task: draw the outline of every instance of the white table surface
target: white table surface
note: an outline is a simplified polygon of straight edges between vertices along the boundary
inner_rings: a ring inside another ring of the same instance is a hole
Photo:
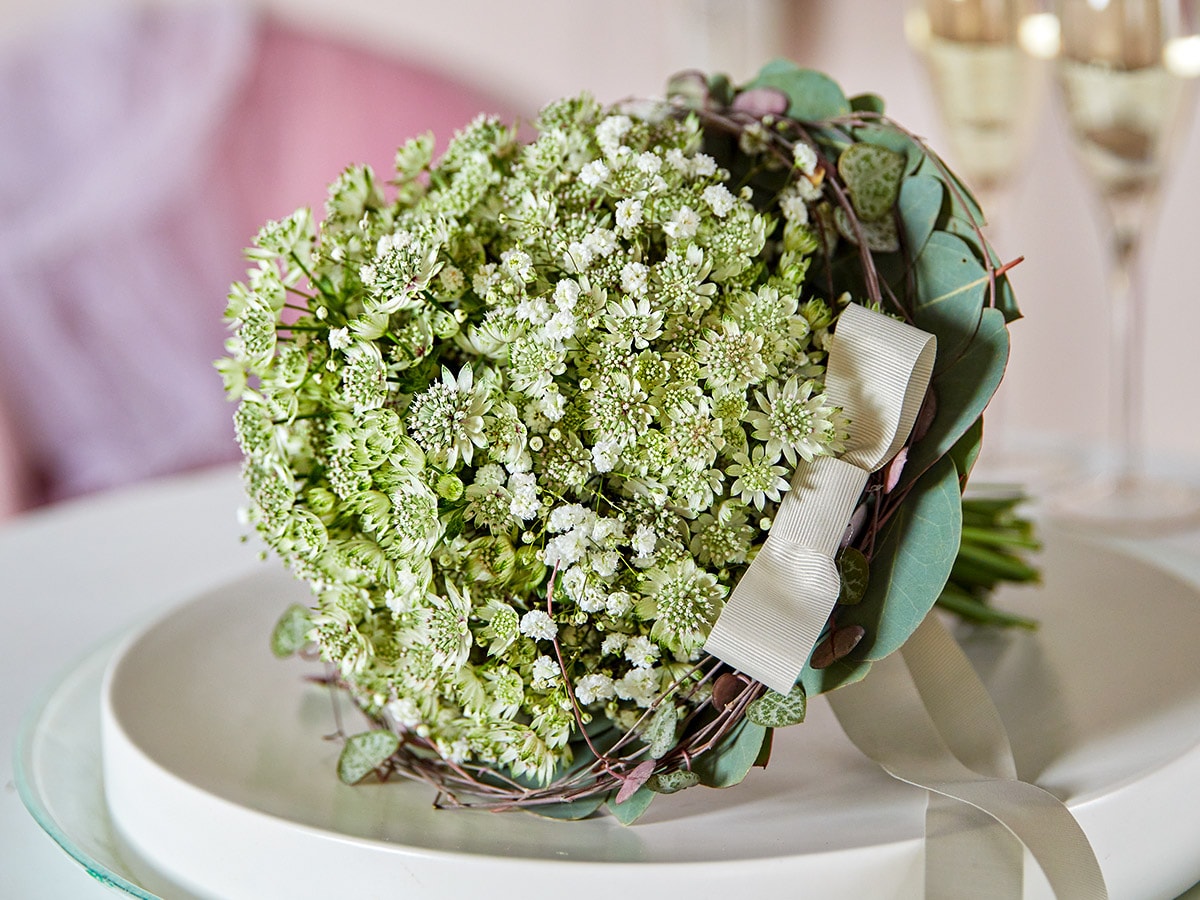
[[[155,613],[258,567],[257,549],[238,540],[245,530],[236,520],[236,509],[244,500],[234,468],[221,469],[168,479],[26,515],[0,526],[0,748],[0,897],[27,900],[84,900],[115,896],[110,890],[95,882],[44,833],[22,805],[14,785],[13,752],[21,720],[44,688],[101,640],[125,630]],[[1114,545],[1151,560],[1200,585],[1200,530],[1164,538],[1113,541]]]
[[[118,896],[94,881],[44,833],[24,807],[14,786],[13,753],[21,719],[47,685],[104,638],[124,631],[150,615],[259,566],[255,550],[238,540],[245,531],[235,518],[243,497],[235,469],[223,469],[160,481],[22,516],[0,527],[0,786],[0,897],[23,900],[85,900]]]

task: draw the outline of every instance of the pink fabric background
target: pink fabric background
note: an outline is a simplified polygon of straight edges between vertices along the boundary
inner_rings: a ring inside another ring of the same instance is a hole
[[[395,148],[408,137],[432,129],[440,145],[480,111],[514,115],[483,92],[431,71],[310,35],[221,6],[160,11],[111,11],[66,26],[0,61],[0,314],[0,511],[71,497],[155,475],[236,459],[229,406],[211,362],[223,353],[225,294],[244,271],[241,251],[265,219],[282,216],[304,204],[320,210],[326,186],[348,162],[367,162],[386,178]]]

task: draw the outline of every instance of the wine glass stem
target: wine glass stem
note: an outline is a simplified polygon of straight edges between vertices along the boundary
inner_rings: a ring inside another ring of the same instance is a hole
[[[1115,452],[1115,476],[1118,486],[1126,485],[1141,471],[1143,451],[1142,415],[1144,358],[1143,326],[1144,322],[1143,299],[1138,271],[1138,243],[1136,235],[1120,229],[1114,234],[1110,280],[1111,345],[1110,349],[1112,377],[1114,381],[1111,435]]]

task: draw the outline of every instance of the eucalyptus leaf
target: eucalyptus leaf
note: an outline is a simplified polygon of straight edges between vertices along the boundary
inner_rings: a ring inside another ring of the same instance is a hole
[[[824,668],[814,669],[809,662],[801,672],[799,682],[804,686],[807,696],[816,696],[862,680],[870,671],[872,663],[864,660],[848,659],[841,659]]]
[[[712,749],[693,760],[693,768],[702,784],[711,787],[724,788],[740,783],[755,764],[768,730],[762,725],[744,719]]]
[[[749,721],[771,728],[785,727],[803,722],[806,714],[806,695],[803,685],[798,683],[786,695],[773,691],[769,691],[751,703],[747,708],[746,714]]]
[[[957,471],[952,460],[944,456],[914,484],[906,500],[883,529],[871,562],[871,580],[861,603],[840,610],[838,622],[840,627],[857,624],[866,628],[866,634],[853,655],[868,660],[878,660],[899,649],[929,612],[947,582],[958,552],[962,519],[962,504]]]
[[[938,356],[934,373],[943,370],[954,361],[972,339],[978,327],[980,312],[984,309],[990,278],[968,244],[959,237],[942,231],[934,231],[929,237],[915,263],[917,295],[914,311],[914,321],[917,326],[936,335],[938,339]]]
[[[300,604],[291,604],[277,620],[271,635],[270,642],[272,652],[276,657],[283,658],[289,657],[301,649],[307,642],[307,636],[311,626],[308,608]]]
[[[854,547],[848,547],[838,556],[837,565],[841,581],[841,588],[837,602],[840,605],[855,605],[861,601],[869,582],[869,564],[864,554]]]
[[[856,143],[846,148],[838,158],[838,172],[849,191],[854,208],[860,219],[871,222],[884,218],[895,206],[906,164],[906,156],[885,147],[864,143]]]
[[[789,98],[788,116],[803,121],[820,121],[847,115],[851,112],[850,104],[838,84],[825,74],[812,70],[800,68],[785,60],[774,60],[762,68],[759,73],[744,89],[750,89],[770,87],[782,90]]]
[[[956,442],[947,453],[954,462],[963,484],[968,479],[980,452],[982,447],[983,429],[984,423],[983,418],[979,417]]]
[[[926,435],[912,447],[907,467],[908,473],[920,474],[936,459],[948,452],[982,414],[1003,377],[1008,358],[1009,338],[1003,315],[998,309],[984,309],[982,313],[979,329],[964,352],[948,361],[934,377],[932,387],[938,398],[937,413]]]
[[[898,202],[902,228],[909,253],[919,255],[933,232],[942,213],[945,190],[941,182],[929,176],[917,175],[905,179],[901,184]]]
[[[655,793],[668,794],[676,793],[699,784],[700,780],[696,773],[688,770],[681,769],[652,776],[646,783],[646,787]]]
[[[345,784],[356,784],[383,764],[399,748],[399,738],[395,733],[385,730],[375,730],[356,734],[346,739],[337,763],[338,778]]]
[[[849,102],[852,110],[856,112],[868,112],[881,115],[885,112],[885,102],[883,98],[876,94],[872,93],[865,93],[850,97]]]
[[[529,812],[544,818],[573,821],[584,819],[594,814],[606,800],[603,794],[572,801],[536,805],[527,807]]]
[[[616,794],[610,794],[607,800],[607,807],[611,814],[623,825],[631,825],[646,812],[656,793],[644,784],[636,790],[629,798],[620,803],[616,802]]]

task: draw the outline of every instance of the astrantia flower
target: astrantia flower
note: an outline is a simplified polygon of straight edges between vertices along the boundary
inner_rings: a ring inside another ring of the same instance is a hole
[[[765,456],[778,461],[780,454],[794,467],[798,456],[809,462],[816,456],[841,449],[836,409],[825,405],[825,394],[814,394],[815,384],[810,380],[800,381],[794,377],[788,379],[781,387],[777,381],[768,382],[764,392],[755,392],[755,399],[760,409],[748,412],[744,418],[753,428],[754,437],[765,442]]]
[[[446,759],[545,782],[570,763],[578,727],[568,686],[588,715],[629,729],[673,684],[679,712],[703,707],[708,689],[688,663],[764,534],[751,510],[768,514],[787,488],[786,460],[836,449],[837,420],[818,401],[831,308],[812,299],[803,281],[817,244],[799,220],[816,182],[755,198],[705,153],[701,123],[687,116],[608,112],[586,97],[548,106],[535,140],[522,146],[500,122],[482,117],[458,134],[438,160],[425,139],[398,153],[394,200],[365,166],[351,169],[335,182],[320,230],[308,214],[275,223],[261,234],[248,284],[232,289],[227,316],[235,329],[222,372],[230,392],[243,400],[235,419],[251,503],[250,522],[319,595],[313,634],[360,704],[386,728],[414,731]]]
[[[785,476],[788,471],[784,466],[775,465],[775,457],[768,457],[763,446],[755,446],[750,454],[739,452],[734,458],[734,463],[726,468],[726,472],[735,478],[730,489],[732,494],[762,510],[767,501],[777,502],[788,488],[789,483]]]
[[[480,612],[480,619],[486,623],[479,636],[482,641],[487,641],[487,652],[489,656],[495,656],[504,652],[520,635],[519,620],[518,613],[511,606],[495,599],[490,599]]]
[[[763,340],[761,334],[743,331],[734,323],[723,323],[718,330],[708,330],[703,338],[697,345],[697,356],[706,385],[717,394],[743,391],[751,384],[764,378],[767,373],[767,367],[762,355]]]
[[[473,642],[472,635],[468,625],[471,602],[470,595],[465,587],[460,591],[453,583],[447,582],[445,596],[435,595],[427,616],[426,625],[435,664],[446,670],[455,671],[465,662]]]
[[[650,637],[672,650],[690,654],[701,647],[721,610],[726,590],[712,574],[699,568],[690,558],[653,572],[649,577],[649,591],[638,606],[638,615],[655,620]]]
[[[469,465],[473,457],[475,447],[485,447],[484,415],[489,409],[486,385],[475,385],[471,366],[462,366],[456,379],[447,368],[443,367],[441,381],[435,382],[424,392],[413,398],[408,417],[410,433],[429,455],[443,463],[448,468],[454,468],[460,458]]]

